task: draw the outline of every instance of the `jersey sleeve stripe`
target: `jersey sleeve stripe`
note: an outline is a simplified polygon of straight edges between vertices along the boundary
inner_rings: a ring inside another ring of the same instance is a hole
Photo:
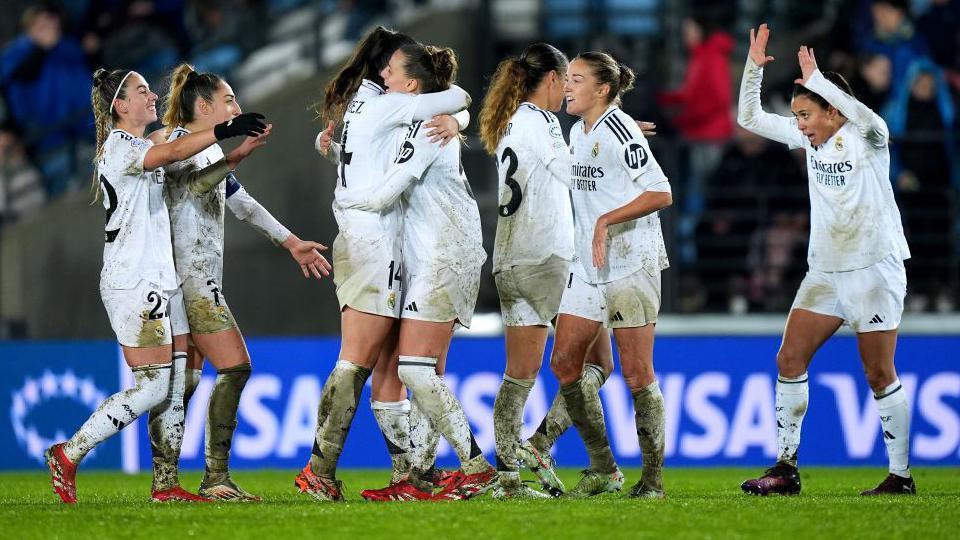
[[[624,135],[620,130],[621,129],[608,119],[603,122],[614,134],[618,140],[622,144],[626,144],[627,140]]]
[[[616,114],[614,114],[609,117],[609,119],[621,128],[622,132],[626,135],[627,140],[632,140],[633,136],[630,131],[624,123],[622,119]]]

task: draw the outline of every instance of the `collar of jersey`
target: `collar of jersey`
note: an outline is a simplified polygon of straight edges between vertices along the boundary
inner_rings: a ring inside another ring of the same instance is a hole
[[[620,109],[616,104],[611,104],[608,108],[597,120],[593,125],[590,130],[590,131],[585,133],[585,135],[589,135],[595,132],[597,127],[601,124],[606,117],[615,109]],[[581,116],[580,123],[586,124]]]
[[[136,139],[142,139],[145,137],[139,137],[127,131],[116,127],[111,130],[111,134],[114,132],[121,132],[126,134]]]
[[[374,82],[368,79],[362,79],[361,86],[366,88],[379,94],[386,94],[386,89]]]

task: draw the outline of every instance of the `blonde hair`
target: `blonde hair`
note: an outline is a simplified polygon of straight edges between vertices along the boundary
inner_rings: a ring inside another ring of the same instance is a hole
[[[91,106],[93,111],[96,134],[96,143],[94,161],[95,165],[102,159],[103,147],[112,127],[119,119],[119,114],[112,107],[114,99],[126,99],[125,82],[132,71],[123,69],[109,70],[98,68],[93,75],[93,84],[91,94]],[[100,195],[98,175],[95,169],[92,179],[91,192],[93,196],[93,202],[97,201]]]
[[[169,77],[169,89],[163,100],[164,115],[161,119],[167,135],[176,127],[188,124],[195,119],[194,105],[198,97],[210,103],[213,103],[213,96],[223,82],[222,78],[212,73],[197,72],[191,64],[183,63],[176,67]]]
[[[494,154],[497,146],[505,133],[510,119],[524,99],[534,92],[544,78],[551,72],[563,73],[566,69],[568,62],[566,56],[553,46],[543,43],[537,43],[527,47],[519,57],[510,57],[500,62],[493,76],[488,90],[484,98],[479,118],[480,136],[485,148],[490,154]]]

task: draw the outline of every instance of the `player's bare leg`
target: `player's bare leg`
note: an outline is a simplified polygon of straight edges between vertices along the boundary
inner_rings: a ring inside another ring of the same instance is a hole
[[[169,392],[172,346],[168,344],[151,347],[121,347],[127,364],[132,369],[135,383],[133,387],[116,393],[104,400],[71,438],[65,442],[52,445],[44,454],[50,472],[54,490],[64,503],[77,503],[76,478],[77,467],[90,450],[134,421],[145,412],[157,406],[165,400]]]
[[[778,452],[777,462],[760,477],[743,482],[740,487],[744,492],[757,495],[782,494],[799,494],[801,487],[797,459],[802,423],[809,402],[808,368],[814,354],[830,336],[834,334],[843,322],[840,318],[821,314],[802,309],[792,309],[788,317],[782,343],[777,355],[778,377],[776,388],[776,404]]]
[[[259,501],[260,497],[245,491],[234,482],[229,473],[229,458],[234,433],[237,426],[237,412],[242,391],[250,377],[252,368],[249,353],[239,328],[233,327],[218,332],[190,334],[199,355],[205,356],[218,372],[208,404],[205,438],[205,472],[200,488],[200,494],[215,499],[235,501]]]
[[[650,323],[640,327],[622,328],[615,329],[614,333],[621,359],[621,367],[626,384],[633,397],[637,433],[642,455],[643,466],[641,479],[629,490],[630,497],[649,498],[662,498],[664,494],[662,475],[665,446],[665,422],[663,397],[655,377],[653,362],[653,349],[656,323]]]
[[[555,470],[555,463],[550,455],[550,451],[559,437],[572,426],[573,422],[566,408],[562,393],[558,391],[546,415],[534,434],[518,448],[518,454],[524,465],[538,477],[544,489],[555,495],[564,493],[565,488]],[[587,409],[602,412],[602,406],[599,396],[599,390],[613,370],[613,359],[609,333],[601,326],[596,338],[587,351],[581,380]]]
[[[910,411],[905,392],[897,376],[894,362],[897,334],[896,329],[885,331],[865,332],[857,334],[858,347],[868,383],[873,391],[880,416],[884,439],[889,461],[889,474],[876,488],[862,492],[861,495],[885,495],[916,494],[916,486],[909,469],[909,455]]]
[[[568,314],[559,314],[555,342],[551,362],[551,369],[558,380],[568,413],[584,441],[590,460],[590,466],[569,494],[577,496],[588,496],[622,488],[623,476],[616,463],[609,444],[602,410],[590,410],[582,384],[582,374],[587,350],[596,337],[601,326],[600,322]]]
[[[463,499],[482,493],[491,487],[496,475],[494,470],[486,460],[474,438],[462,407],[452,392],[444,383],[438,372],[439,357],[449,347],[454,321],[440,323],[405,319],[401,322],[399,374],[402,381],[410,389],[413,401],[429,418],[432,423],[443,435],[453,448],[461,462],[459,477],[451,481],[437,497],[444,499]]]

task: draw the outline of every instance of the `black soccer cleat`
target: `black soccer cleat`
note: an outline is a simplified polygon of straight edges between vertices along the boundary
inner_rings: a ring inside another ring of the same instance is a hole
[[[893,495],[916,495],[917,493],[915,482],[912,477],[906,478],[890,473],[876,488],[864,491],[860,494],[864,496]]]
[[[798,468],[782,461],[765,471],[764,475],[760,478],[747,480],[741,484],[741,488],[745,493],[762,496],[774,494],[785,495],[798,495],[801,490],[801,483]]]

